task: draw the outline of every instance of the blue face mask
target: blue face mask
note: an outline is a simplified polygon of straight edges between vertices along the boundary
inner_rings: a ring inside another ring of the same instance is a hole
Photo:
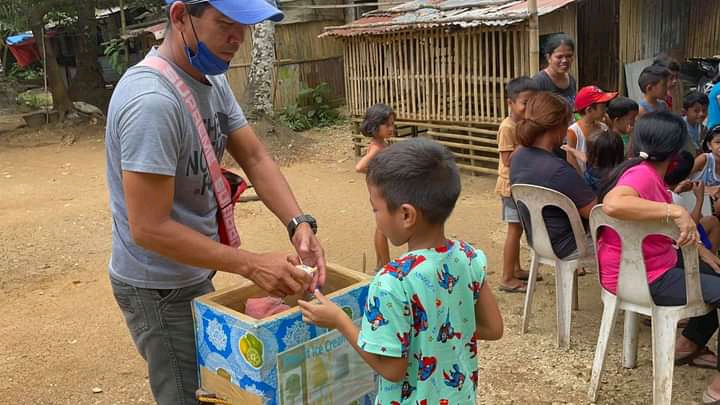
[[[205,44],[199,40],[191,20],[190,21],[194,36],[195,36],[197,45],[197,51],[195,54],[185,41],[184,36],[181,36],[186,47],[186,54],[188,57],[190,64],[204,75],[210,75],[210,76],[223,74],[229,69],[230,63],[213,54]]]

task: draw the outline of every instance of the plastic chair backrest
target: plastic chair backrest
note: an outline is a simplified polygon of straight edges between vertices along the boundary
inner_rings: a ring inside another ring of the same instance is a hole
[[[585,231],[576,206],[569,197],[555,190],[535,185],[525,184],[513,184],[511,188],[512,196],[519,208],[521,204],[525,206],[529,212],[530,220],[530,231],[527,224],[523,224],[526,231],[528,244],[538,254],[543,257],[559,260],[552,248],[549,236],[542,212],[545,207],[556,207],[562,210],[568,217],[580,257],[588,255]]]
[[[592,209],[590,217],[590,230],[596,247],[600,228],[610,228],[617,232],[621,241],[621,258],[616,295],[621,300],[635,304],[650,307],[654,306],[654,302],[650,294],[644,258],[642,251],[642,243],[649,235],[662,235],[677,241],[679,230],[674,223],[663,223],[659,221],[635,221],[621,220],[611,217],[604,212],[601,205],[597,205]],[[693,244],[682,248],[685,270],[685,281],[687,296],[686,306],[704,305],[699,281],[697,245]],[[597,269],[600,277],[601,271],[599,259],[596,252]]]

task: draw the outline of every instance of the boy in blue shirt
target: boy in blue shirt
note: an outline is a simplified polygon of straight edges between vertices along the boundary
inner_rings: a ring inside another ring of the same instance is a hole
[[[462,240],[447,240],[443,227],[455,205],[461,189],[458,169],[451,154],[446,148],[426,139],[413,139],[390,146],[371,160],[366,178],[377,225],[395,246],[408,244],[408,253],[389,263],[377,273],[370,286],[363,320],[360,330],[340,308],[316,291],[317,303],[299,302],[304,320],[322,327],[338,329],[361,356],[380,376],[376,404],[414,405],[418,403],[437,404],[446,401],[450,404],[474,403],[478,376],[477,339],[494,340],[502,337],[503,323],[496,301],[485,278],[486,257],[483,253]]]
[[[687,125],[690,140],[687,150],[695,156],[702,152],[702,144],[707,130],[703,124],[708,112],[709,100],[706,94],[695,91],[688,94],[684,99],[683,108],[684,119]]]

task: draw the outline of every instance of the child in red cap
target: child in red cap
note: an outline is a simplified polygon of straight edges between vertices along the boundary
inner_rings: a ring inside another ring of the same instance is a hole
[[[573,153],[567,153],[567,161],[576,168],[581,175],[585,170],[585,161],[576,158],[576,154],[585,154],[587,151],[587,139],[590,134],[597,131],[608,131],[607,126],[602,122],[605,117],[607,108],[607,103],[617,96],[617,92],[605,92],[596,86],[585,86],[577,93],[575,101],[575,111],[582,117],[567,129],[567,141],[568,151]]]

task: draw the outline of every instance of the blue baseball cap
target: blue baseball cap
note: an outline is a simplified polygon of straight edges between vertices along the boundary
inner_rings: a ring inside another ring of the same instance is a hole
[[[165,0],[165,3],[169,5],[177,1],[190,4],[208,3],[222,14],[236,22],[245,25],[253,25],[268,20],[279,22],[284,18],[283,12],[274,5],[275,0],[177,0]]]

